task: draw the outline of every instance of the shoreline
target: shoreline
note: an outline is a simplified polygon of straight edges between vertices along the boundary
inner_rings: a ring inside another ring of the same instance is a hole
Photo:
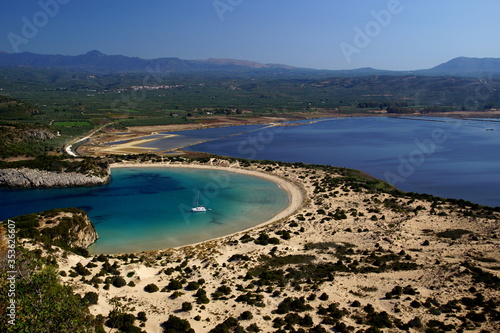
[[[292,215],[302,208],[306,202],[305,189],[296,183],[278,176],[260,171],[240,168],[241,167],[229,166],[201,165],[178,163],[174,164],[167,162],[165,163],[114,163],[110,165],[110,169],[117,168],[177,168],[198,169],[219,170],[256,177],[270,181],[276,184],[279,188],[287,193],[289,199],[287,207],[268,220],[255,225],[251,227],[227,234],[197,242],[187,244],[173,247],[163,248],[152,250],[141,251],[138,253],[146,252],[173,249],[177,249],[194,246],[207,242],[218,240],[260,228],[282,220]]]
[[[414,120],[427,121],[440,121],[439,118],[460,121],[466,120],[485,121],[480,118],[496,118],[500,119],[500,111],[486,114],[476,114],[469,112],[455,111],[457,112],[428,114],[390,114],[386,113],[382,114],[337,114],[325,115],[297,120],[284,120],[241,124],[233,123],[220,124],[204,123],[199,124],[194,130],[230,127],[249,125],[284,126],[301,126],[321,121],[345,118],[358,118],[362,117],[375,118],[385,117],[390,118]],[[121,136],[101,142],[95,147],[87,152],[93,155],[106,153],[111,154],[159,153],[172,152],[178,152],[187,147],[214,140],[221,138],[203,140],[178,147],[159,151],[160,148],[142,147],[138,145],[162,139],[179,135],[166,133],[176,131],[182,132],[194,129],[189,127],[183,128],[176,128],[177,124],[170,128],[170,125],[157,125],[155,126],[143,126],[148,131],[144,132],[139,131],[140,126],[135,126],[131,127],[130,137],[128,142],[124,143],[107,145],[116,140],[124,140]],[[160,138],[146,139],[144,138],[151,136],[153,132],[163,132],[164,136]],[[78,141],[78,142],[91,138],[92,134]],[[295,121],[307,121],[304,123],[289,123]],[[72,151],[66,152],[74,157],[80,154],[72,155]],[[436,120],[422,119],[418,118],[436,118]],[[243,133],[231,134],[238,135]]]

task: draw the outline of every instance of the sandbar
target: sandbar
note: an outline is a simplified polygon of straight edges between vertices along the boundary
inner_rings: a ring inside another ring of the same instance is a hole
[[[112,153],[135,153],[139,152],[143,153],[147,151],[154,151],[158,148],[145,147],[141,147],[140,145],[151,142],[166,138],[178,136],[175,134],[169,134],[164,136],[155,138],[148,139],[144,139],[143,137],[137,139],[132,139],[128,142],[120,144],[107,146],[100,149],[101,152]]]

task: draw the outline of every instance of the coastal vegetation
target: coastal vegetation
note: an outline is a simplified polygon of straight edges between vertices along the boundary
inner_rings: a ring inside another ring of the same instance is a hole
[[[57,136],[57,131],[53,128],[47,125],[42,125],[6,122],[0,120],[0,158],[6,158],[20,156],[26,156],[30,157],[37,156],[42,156],[50,152],[58,151],[59,147],[63,145],[63,140]]]
[[[11,219],[16,220],[17,236],[21,238],[26,238],[34,240],[49,248],[56,246],[62,249],[74,252],[81,255],[88,256],[88,251],[85,249],[90,245],[98,238],[93,225],[89,220],[86,212],[76,208],[58,208],[36,213],[14,217]],[[85,238],[90,241],[81,241]]]
[[[13,169],[25,168],[41,170],[59,173],[66,173],[73,172],[102,177],[107,176],[109,173],[108,169],[109,165],[108,161],[104,159],[88,157],[80,158],[73,158],[60,155],[42,155],[35,158],[9,162],[4,161],[0,161],[0,169],[14,168]]]
[[[80,297],[71,286],[62,283],[59,279],[53,253],[46,256],[41,255],[40,251],[36,252],[31,252],[20,246],[16,249],[16,256],[17,268],[15,278],[15,314],[13,322],[8,321],[7,313],[12,313],[7,307],[11,304],[12,290],[8,279],[13,277],[10,269],[4,260],[0,261],[0,313],[5,316],[0,322],[0,331],[5,332],[90,332],[101,333],[105,332],[99,319],[90,314],[88,307],[92,302],[92,296]]]

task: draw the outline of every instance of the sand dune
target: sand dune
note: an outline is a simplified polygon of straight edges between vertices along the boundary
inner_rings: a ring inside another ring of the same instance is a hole
[[[109,262],[119,264],[120,275],[135,286],[115,287],[111,285],[104,289],[105,283],[82,284],[81,277],[64,277],[64,281],[75,285],[80,294],[91,291],[99,293],[99,303],[90,307],[92,313],[107,316],[112,308],[108,301],[117,297],[129,313],[147,312],[146,332],[161,332],[160,324],[172,314],[188,321],[196,332],[208,332],[229,317],[237,318],[245,311],[251,311],[253,318],[239,321],[243,328],[255,323],[263,332],[276,332],[273,321],[286,316],[277,312],[278,306],[289,297],[303,297],[311,309],[296,313],[302,317],[309,314],[314,326],[319,325],[331,332],[338,322],[353,327],[354,331],[372,326],[375,315],[389,318],[392,328],[385,328],[383,332],[398,332],[396,325],[413,324],[416,317],[424,325],[451,325],[453,332],[461,327],[473,331],[500,331],[499,322],[494,320],[495,313],[481,306],[469,308],[462,303],[464,297],[473,299],[479,294],[498,309],[500,295],[494,282],[481,282],[473,273],[472,269],[481,269],[483,276],[499,277],[500,247],[500,225],[498,212],[486,210],[469,214],[470,208],[439,200],[430,200],[401,196],[367,189],[370,184],[330,171],[286,165],[262,165],[255,163],[246,168],[220,160],[212,160],[206,165],[189,166],[171,163],[167,167],[215,167],[262,177],[275,181],[290,193],[291,201],[288,208],[266,224],[232,235],[184,247],[139,253],[132,256],[109,256]],[[85,265],[94,259],[71,255],[66,259],[60,259],[60,270],[68,272],[78,261]],[[199,281],[210,302],[198,305],[194,290],[189,290],[188,283]],[[318,310],[336,303],[341,319],[329,319],[332,315]],[[228,296],[214,294],[222,284],[230,288]],[[143,290],[150,283],[157,285],[161,291],[150,293]],[[101,263],[96,261],[97,267],[90,269],[89,280],[101,270]],[[262,233],[279,241],[260,244]],[[178,291],[168,287],[174,279],[183,285]],[[461,229],[468,233],[449,238],[449,232]],[[183,302],[190,302],[194,308],[189,311],[181,311]],[[405,289],[402,295],[390,293],[398,286]],[[374,313],[364,309],[369,303],[373,307]],[[459,306],[447,311],[454,301]],[[418,327],[408,329],[413,332],[424,330]],[[274,280],[280,273],[286,278]],[[323,300],[322,294],[327,294],[328,300]],[[352,305],[359,301],[360,307]],[[256,301],[247,301],[254,296]]]

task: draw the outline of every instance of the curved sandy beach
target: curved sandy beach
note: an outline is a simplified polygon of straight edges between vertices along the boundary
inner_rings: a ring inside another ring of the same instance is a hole
[[[305,197],[305,190],[300,185],[281,177],[260,171],[242,168],[234,166],[204,165],[166,162],[167,163],[115,163],[110,165],[111,168],[137,168],[152,167],[156,168],[160,167],[165,168],[179,168],[202,169],[206,169],[219,170],[247,175],[261,178],[275,183],[288,194],[289,199],[288,206],[270,219],[264,222],[256,224],[250,228],[246,228],[241,230],[205,240],[200,242],[191,243],[176,247],[177,248],[199,244],[204,242],[222,238],[261,227],[286,218],[299,210],[303,205]]]

